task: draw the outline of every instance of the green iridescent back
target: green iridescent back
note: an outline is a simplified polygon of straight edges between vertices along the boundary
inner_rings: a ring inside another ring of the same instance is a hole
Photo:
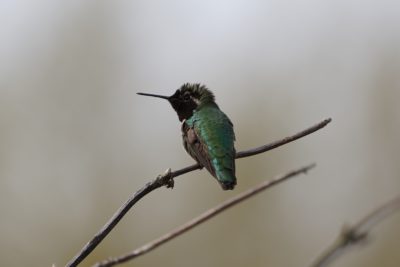
[[[207,168],[212,175],[217,178],[217,179],[225,189],[232,189],[236,183],[235,170],[235,152],[234,143],[235,137],[233,129],[233,125],[230,120],[218,107],[213,101],[208,103],[205,103],[195,110],[190,118],[185,121],[185,123],[189,128],[193,129],[204,151],[200,156],[199,153],[199,148],[187,142],[187,138],[184,137],[184,146],[188,153],[202,165]],[[202,156],[206,158],[199,158]]]

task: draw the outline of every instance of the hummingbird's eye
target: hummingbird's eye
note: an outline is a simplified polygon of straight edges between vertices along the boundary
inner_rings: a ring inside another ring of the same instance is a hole
[[[190,94],[184,94],[183,97],[184,102],[185,101],[189,101],[190,99]]]

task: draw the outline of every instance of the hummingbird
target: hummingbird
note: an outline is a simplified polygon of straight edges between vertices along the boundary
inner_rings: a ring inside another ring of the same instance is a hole
[[[184,149],[201,167],[205,167],[209,172],[219,183],[223,190],[233,190],[236,184],[235,167],[235,156],[236,154],[234,146],[235,136],[232,122],[224,112],[222,112],[216,103],[214,95],[206,86],[198,83],[184,83],[172,96],[167,96],[144,93],[136,93],[140,95],[160,98],[168,100],[171,105],[176,112],[181,123],[181,129]]]

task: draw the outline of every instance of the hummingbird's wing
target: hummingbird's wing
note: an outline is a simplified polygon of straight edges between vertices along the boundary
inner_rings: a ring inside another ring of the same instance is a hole
[[[190,156],[194,159],[203,167],[205,167],[215,178],[215,171],[211,163],[210,158],[208,154],[208,150],[205,144],[201,139],[196,131],[194,127],[191,127],[184,121],[182,125],[182,132],[183,144],[185,149]]]

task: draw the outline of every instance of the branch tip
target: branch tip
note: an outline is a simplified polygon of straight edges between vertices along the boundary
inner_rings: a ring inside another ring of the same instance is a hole
[[[334,242],[319,255],[310,266],[315,267],[326,267],[337,258],[344,253],[345,249],[352,246],[359,244],[368,239],[369,233],[376,224],[381,221],[385,219],[389,216],[395,212],[400,210],[400,195],[378,208],[374,210],[357,223],[352,226],[343,226],[343,227],[335,242]]]

